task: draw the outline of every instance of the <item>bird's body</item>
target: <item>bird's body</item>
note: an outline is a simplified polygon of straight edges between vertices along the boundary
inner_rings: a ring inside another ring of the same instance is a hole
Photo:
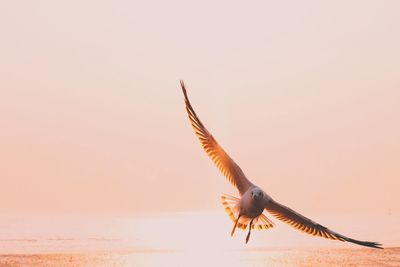
[[[266,198],[263,196],[267,196],[265,192],[261,191],[263,190],[256,186],[249,188],[249,190],[245,192],[245,193],[240,199],[239,206],[240,214],[250,218],[256,218],[261,215],[264,210],[265,206],[267,202]]]
[[[359,245],[376,248],[382,248],[380,243],[374,242],[356,240],[337,233],[317,223],[312,220],[277,202],[260,188],[249,181],[241,169],[222,148],[202,123],[195,112],[189,100],[184,83],[181,80],[181,86],[185,99],[186,109],[193,128],[203,148],[222,173],[238,190],[241,197],[237,198],[232,196],[226,195],[221,195],[221,201],[226,211],[234,224],[231,234],[232,236],[237,228],[245,230],[249,225],[249,231],[246,240],[246,244],[249,240],[252,229],[262,230],[274,227],[274,223],[267,218],[263,212],[267,211],[278,219],[289,224],[296,229],[312,235],[334,240],[351,242]]]

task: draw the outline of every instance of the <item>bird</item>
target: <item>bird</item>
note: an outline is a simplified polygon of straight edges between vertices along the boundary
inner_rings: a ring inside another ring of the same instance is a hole
[[[184,97],[186,111],[192,127],[204,150],[220,171],[227,179],[239,192],[240,198],[224,194],[220,198],[223,207],[234,224],[230,235],[233,236],[237,228],[244,230],[248,228],[248,232],[245,242],[247,244],[250,238],[251,232],[254,229],[260,230],[273,228],[276,225],[263,213],[265,211],[273,216],[277,219],[286,223],[298,230],[311,235],[339,241],[348,242],[367,247],[374,248],[383,249],[382,244],[376,242],[362,241],[351,238],[335,232],[320,224],[304,216],[290,208],[278,202],[256,185],[249,180],[239,166],[224,150],[200,120],[190,103],[184,81],[180,80],[181,87]]]

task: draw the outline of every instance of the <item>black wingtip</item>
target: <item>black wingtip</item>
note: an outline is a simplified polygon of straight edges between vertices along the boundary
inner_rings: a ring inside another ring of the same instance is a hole
[[[382,244],[375,242],[365,242],[369,244],[367,244],[363,245],[365,246],[378,249],[384,249],[382,246]]]
[[[381,243],[375,242],[361,241],[349,238],[349,239],[346,240],[346,241],[354,243],[359,245],[368,247],[372,248],[381,249],[385,249],[383,248]]]
[[[190,107],[191,110],[192,108],[188,97],[187,92],[184,81],[182,80],[180,80],[180,84],[182,89],[182,91],[184,95],[186,105]],[[192,109],[193,112],[194,114],[194,112]]]
[[[184,95],[187,100],[187,94],[184,81],[182,80],[180,80],[180,84]]]
[[[381,243],[373,242],[372,246],[370,247],[380,249],[384,249],[382,244]]]

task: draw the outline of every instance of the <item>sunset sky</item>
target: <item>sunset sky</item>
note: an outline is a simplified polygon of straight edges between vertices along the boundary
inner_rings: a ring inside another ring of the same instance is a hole
[[[0,183],[0,213],[51,212],[135,213],[210,210],[222,210],[218,199],[221,193],[237,194],[202,150],[186,116],[179,79],[185,80],[192,103],[201,120],[251,180],[277,200],[305,214],[379,216],[400,213],[400,1],[213,1],[3,1],[0,5]]]

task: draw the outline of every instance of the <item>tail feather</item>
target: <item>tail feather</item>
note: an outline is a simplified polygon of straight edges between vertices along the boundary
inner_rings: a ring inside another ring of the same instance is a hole
[[[229,195],[221,195],[221,202],[224,207],[225,210],[228,215],[233,223],[235,223],[239,215],[239,203],[240,199]],[[250,220],[246,217],[245,216],[241,216],[237,224],[237,228],[242,229],[246,229],[248,224]]]
[[[265,229],[265,230],[273,227],[274,225],[274,223],[267,218],[264,214],[262,214],[254,220],[252,225],[252,229],[261,230]]]
[[[240,210],[239,205],[240,199],[229,195],[225,194],[221,195],[221,202],[224,207],[225,210],[228,215],[233,223],[235,223],[237,218],[238,218]],[[268,219],[264,214],[261,214],[261,215],[253,220],[252,229],[260,230],[272,228],[274,226],[273,222]],[[237,228],[244,230],[246,229],[251,219],[247,217],[242,215],[239,219],[238,223],[237,224]]]

